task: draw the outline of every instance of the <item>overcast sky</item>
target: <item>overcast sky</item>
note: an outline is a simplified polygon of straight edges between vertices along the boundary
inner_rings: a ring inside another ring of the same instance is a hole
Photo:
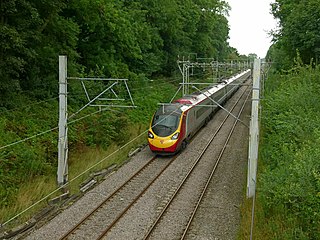
[[[230,16],[228,17],[230,29],[229,38],[230,36],[229,42],[230,46],[236,48],[239,54],[243,54],[248,55],[249,53],[253,53],[257,54],[259,58],[264,58],[271,44],[271,37],[268,37],[268,32],[272,29],[276,29],[276,21],[270,13],[271,10],[270,3],[275,2],[272,0],[226,0],[232,8],[229,14]]]

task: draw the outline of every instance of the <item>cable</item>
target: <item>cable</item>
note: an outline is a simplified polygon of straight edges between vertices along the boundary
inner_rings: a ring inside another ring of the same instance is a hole
[[[148,132],[149,128],[143,132],[139,135],[131,140],[127,143],[122,146],[107,156],[103,158],[99,161],[87,169],[70,180],[69,181],[69,182],[61,186],[44,197],[30,206],[26,209],[14,216],[7,221],[2,224],[1,226],[5,226],[6,225],[32,208],[37,205],[41,202],[45,200],[52,195],[58,191],[64,188],[74,181],[76,180],[89,171],[98,165],[102,163],[109,158],[114,155],[127,146]],[[158,123],[154,125],[154,126],[161,123],[161,122],[165,120],[165,118]],[[174,111],[166,117],[166,118],[174,113],[176,110]],[[76,120],[72,121],[75,122]]]
[[[32,136],[20,140],[9,144],[4,146],[1,146],[0,149],[1,150],[8,147],[15,145],[19,143],[24,142],[31,139],[45,134],[53,131],[58,129],[60,127],[54,127],[56,128],[52,128],[43,132],[41,132]],[[74,120],[68,123],[68,124],[72,124],[76,122],[84,119],[97,113],[108,110],[117,112],[116,111],[111,109],[105,108],[106,109],[99,110]]]
[[[59,128],[57,127],[50,129],[46,131],[39,133],[24,139],[14,142],[4,146],[1,146],[0,149],[1,150],[8,147],[15,145],[19,143],[24,142],[33,138],[43,135],[47,133],[55,130]],[[108,110],[108,108],[105,109],[96,111],[80,118],[72,121],[67,124],[71,124],[75,122],[79,121],[95,114],[102,111]],[[31,104],[32,105],[36,105],[41,103],[50,101],[54,99],[59,98],[57,97],[41,101],[37,103]],[[149,86],[145,88],[141,88],[144,89],[154,87],[154,86]],[[174,81],[173,82],[179,79],[177,78],[172,80]],[[160,83],[162,84],[156,85],[157,86],[161,86],[164,84]],[[9,111],[13,111],[14,109],[10,110],[6,110]],[[23,107],[30,106],[31,105],[27,105]],[[139,89],[141,89],[140,87]]]
[[[159,86],[161,87],[163,84],[164,83],[159,83],[161,84],[157,84],[156,86],[152,85],[154,86],[147,86],[143,88],[139,87],[141,88],[137,88],[139,89],[137,90],[148,89]],[[78,113],[79,113],[81,109],[76,112],[71,114],[69,118],[67,119],[70,119]],[[138,99],[140,98],[135,98],[135,100]]]
[[[35,203],[30,206],[26,209],[14,216],[0,226],[4,226],[11,222],[13,220],[20,216],[24,213],[32,208],[41,202],[45,200],[52,195],[58,191],[64,188],[77,179],[92,169],[106,160],[124,148],[146,133],[149,130],[146,130],[139,135],[110,154],[102,159],[98,162],[93,165],[83,172],[78,175],[72,179],[67,183],[61,186],[44,197]]]
[[[55,130],[59,128],[57,127],[51,129],[37,134],[21,140],[14,142],[4,146],[1,146],[0,149],[1,150],[8,147],[15,145],[19,143],[24,142],[33,138],[43,135],[47,133]]]
[[[60,97],[53,97],[55,98],[51,98],[46,100],[42,100],[36,103],[33,103],[19,107],[11,109],[7,110],[9,109],[2,109],[4,110],[0,112],[10,112],[22,109],[28,107],[40,104],[42,103],[51,101],[55,99],[57,99]]]
[[[141,80],[143,81],[151,84],[155,84],[153,86],[157,85],[163,85],[165,83],[172,83],[176,82],[180,80],[180,78],[172,78],[171,81],[167,81],[165,80],[167,79],[159,79],[160,81],[164,81],[166,82],[162,83],[159,83],[154,80]],[[140,86],[139,88],[135,88],[131,89],[132,91],[139,90],[147,88],[152,87],[152,86],[149,86],[145,87],[142,88]],[[80,96],[84,93],[81,93],[77,94],[71,94],[67,96]],[[79,88],[79,91],[81,91],[84,89],[80,90]],[[157,82],[156,83],[156,84],[153,83]],[[137,83],[139,83],[138,81]]]

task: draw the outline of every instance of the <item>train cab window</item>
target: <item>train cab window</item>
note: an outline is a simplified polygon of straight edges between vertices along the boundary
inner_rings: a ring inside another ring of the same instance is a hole
[[[161,137],[169,136],[177,130],[179,124],[180,116],[176,114],[170,114],[172,115],[164,114],[156,114],[153,119],[152,124],[152,129],[155,134]]]

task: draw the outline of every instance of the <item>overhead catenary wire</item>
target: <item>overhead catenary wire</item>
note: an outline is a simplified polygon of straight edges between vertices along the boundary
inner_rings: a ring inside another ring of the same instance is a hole
[[[132,91],[139,90],[152,89],[156,87],[160,87],[165,86],[166,83],[177,83],[182,79],[179,77],[175,77],[177,78],[170,78],[171,81],[167,81],[167,79],[148,80],[141,80],[144,81],[147,83],[150,83],[150,85],[148,86],[136,88],[131,89]],[[145,96],[139,96],[141,97],[134,96],[135,100],[145,99]],[[180,86],[177,86],[178,92],[177,90],[176,95],[179,91]],[[209,85],[213,83],[211,83],[203,83]],[[172,98],[170,102],[173,100]],[[76,95],[71,95],[74,96]]]
[[[40,136],[58,129],[58,127],[55,127],[48,130],[41,132],[29,137],[11,143],[0,147],[0,150],[10,147],[23,142],[27,141],[36,137]],[[84,116],[69,122],[68,124],[71,124],[77,122],[93,115],[103,111],[109,110],[113,111],[109,108],[105,108],[107,109],[102,109],[86,115]]]
[[[165,84],[166,83],[173,83],[177,82],[177,84],[180,79],[181,81],[181,78],[169,78],[170,81],[166,81],[169,79],[159,79],[153,80],[155,79],[147,80],[142,80],[143,82],[152,84],[152,86],[140,87],[135,88],[131,88],[132,91],[144,89],[149,88],[153,86],[160,86]],[[67,95],[73,97],[76,96],[83,96],[82,90],[77,90],[80,91],[81,91],[81,93],[73,94],[69,94]],[[141,81],[137,81],[138,84]],[[162,82],[163,80],[163,84]]]
[[[2,224],[3,227],[26,212],[34,207],[54,194],[67,186],[79,178],[92,169],[120,151],[139,138],[148,132],[148,129],[147,129],[137,136],[107,156],[103,158],[84,171],[73,178],[67,183],[63,185],[62,185],[47,195],[27,208],[11,218],[9,220]],[[0,147],[0,150],[4,148],[8,147],[33,138],[44,134],[57,129],[59,128],[57,127],[51,129],[37,134],[32,136],[4,146]],[[110,108],[106,108],[106,109],[96,111],[87,115],[74,120],[68,123],[70,124],[74,123],[88,117],[105,110],[111,110]],[[167,117],[175,113],[178,109],[177,107],[177,109],[171,112]],[[153,127],[158,124],[159,124],[166,119],[163,119],[156,124],[151,127]]]
[[[51,98],[44,100],[42,100],[36,103],[33,103],[16,108],[12,109],[5,109],[1,111],[3,112],[9,112],[14,111],[28,107],[35,105],[39,105],[39,104],[51,101],[59,98],[58,96],[56,97]],[[181,77],[177,77],[173,78],[169,78],[161,79],[163,78],[156,79],[140,80],[136,82],[142,81],[149,83],[147,82],[153,82],[164,81],[167,83],[173,83],[179,81],[177,80],[181,80]],[[69,96],[79,96],[83,94],[81,93],[77,94],[69,94]],[[149,87],[144,87],[146,88],[138,88],[132,89],[133,91],[136,90],[145,89]],[[162,83],[158,84],[161,85],[162,85]],[[24,91],[27,92],[29,91]],[[171,81],[168,81],[169,80]]]
[[[153,84],[149,86],[143,87],[142,88],[140,87],[136,89],[131,89],[134,90],[138,90],[151,89],[155,87],[160,87],[164,86],[165,83],[160,83],[158,84]],[[76,114],[81,111],[79,110],[74,113],[72,113],[70,117],[69,118],[69,119],[76,115]],[[144,99],[146,97],[140,96],[142,97],[136,97],[135,95],[134,99],[136,100],[140,99]],[[175,79],[172,81],[171,82],[178,82],[176,81],[180,79]],[[86,104],[87,107],[90,104]],[[117,101],[117,99],[114,100]],[[165,82],[168,83],[169,83],[169,82]],[[74,96],[76,95],[71,95]]]
[[[140,80],[142,81],[150,84],[149,86],[134,88],[130,90],[134,91],[138,90],[140,91],[144,89],[151,89],[158,86],[164,86],[165,83],[179,83],[177,82],[181,79],[179,78],[170,78],[169,77],[170,81],[167,81],[167,79],[148,80]],[[82,96],[83,96],[83,90],[78,89],[77,91],[78,93],[68,94],[69,98],[70,96],[72,100],[73,97]],[[83,100],[88,100],[87,98],[83,97]],[[122,93],[120,92],[120,94],[124,94]],[[70,114],[73,115],[74,113]],[[80,93],[80,90],[82,92]],[[137,98],[135,97],[134,97],[135,99]],[[139,80],[138,82],[140,82]]]
[[[42,100],[38,102],[24,105],[16,108],[10,109],[2,109],[1,113],[2,112],[11,112],[26,108],[32,106],[38,105],[46,102],[50,102],[50,101],[58,99],[60,97],[53,97],[55,98],[51,98],[44,100]]]
[[[0,150],[10,147],[15,145],[29,140],[45,134],[53,131],[58,129],[58,127],[54,127],[54,128],[49,129],[42,132],[38,133],[26,138],[16,141],[6,145],[0,147]],[[79,121],[95,114],[99,112],[103,111],[106,109],[102,110],[101,109],[99,110],[82,117],[69,122],[69,124]],[[41,101],[33,104],[26,105],[23,107],[28,107],[33,105],[37,105],[46,102],[51,101],[58,98],[59,97],[55,97],[50,99]],[[17,109],[5,110],[8,111],[14,111],[22,108],[15,108]],[[79,111],[77,112],[72,114],[71,117],[72,117],[78,113]],[[105,110],[110,110],[109,108]]]
[[[55,127],[48,130],[41,132],[29,137],[11,143],[0,147],[0,150],[10,147],[15,145],[29,140],[45,134],[53,131],[58,129],[58,127]],[[68,124],[73,124],[71,123],[77,122],[81,120],[91,116],[95,114],[106,110],[110,110],[110,108],[107,109],[99,110],[92,113],[88,114],[84,116],[69,122]],[[59,97],[57,97],[46,100],[40,101],[40,102],[29,105],[26,105],[25,107],[33,105],[36,105],[45,102],[51,101],[58,98]],[[138,90],[142,89],[146,89],[154,87],[155,86],[148,86],[144,88],[139,88]],[[173,78],[171,82],[174,82],[175,82],[181,78]],[[161,84],[156,84],[156,86],[163,86],[164,83],[159,83]],[[74,113],[70,116],[73,116],[77,113]],[[11,110],[7,110],[9,111],[13,111],[13,109]],[[170,82],[166,82],[166,83],[170,83]],[[141,98],[137,98],[135,99],[139,99]]]
[[[65,188],[71,183],[76,180],[95,167],[111,157],[121,150],[126,147],[133,142],[139,138],[147,132],[149,130],[146,130],[139,135],[131,140],[127,143],[120,147],[116,150],[107,156],[103,158],[99,161],[84,171],[70,180],[69,181],[69,182],[61,186],[50,193],[41,199],[30,206],[26,209],[22,211],[5,222],[1,225],[3,226],[7,225],[9,223],[20,216],[24,213],[31,209],[43,201],[47,199],[55,193]]]
[[[11,143],[0,147],[0,150],[10,147],[15,145],[29,140],[45,134],[53,131],[58,129],[58,127],[54,127],[54,128],[49,129],[31,136],[17,141]],[[108,108],[105,108],[107,109],[98,110],[92,113],[90,113],[84,116],[74,120],[71,121],[67,124],[71,124],[77,122],[93,115],[103,111],[110,110],[112,109]]]

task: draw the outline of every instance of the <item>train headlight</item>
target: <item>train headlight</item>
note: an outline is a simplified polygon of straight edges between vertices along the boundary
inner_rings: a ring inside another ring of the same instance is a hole
[[[177,140],[179,136],[179,132],[175,133],[171,138],[171,140]]]
[[[148,138],[149,138],[153,139],[154,137],[154,136],[149,130],[148,133]]]

